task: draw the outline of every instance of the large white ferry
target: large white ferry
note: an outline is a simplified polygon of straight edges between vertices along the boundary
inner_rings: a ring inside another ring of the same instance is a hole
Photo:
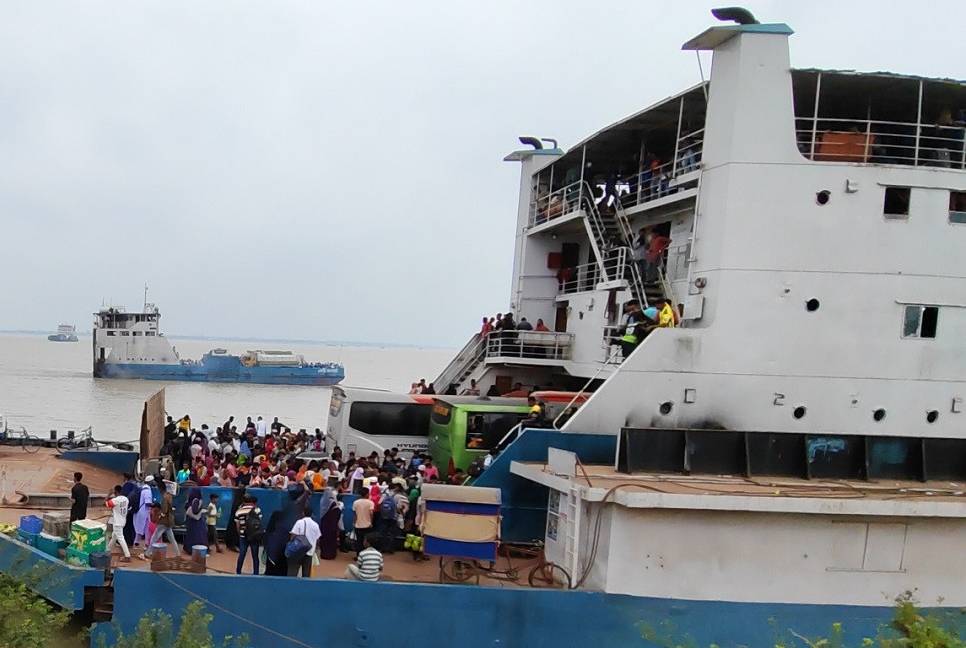
[[[549,555],[583,588],[655,600],[808,605],[834,619],[836,606],[884,606],[910,591],[925,605],[966,606],[966,496],[966,279],[961,258],[966,245],[966,173],[964,163],[966,83],[889,73],[791,68],[786,24],[759,24],[743,9],[720,12],[738,24],[716,25],[683,44],[684,50],[713,51],[710,79],[610,125],[565,151],[528,136],[506,159],[521,165],[510,310],[518,317],[552,323],[552,332],[474,336],[436,380],[436,390],[462,391],[472,379],[481,391],[516,385],[590,390],[593,394],[546,447],[509,445],[505,473],[484,474],[477,483],[504,487],[504,536],[543,538]],[[625,359],[612,343],[624,333],[623,306],[633,299],[646,307],[666,298],[678,311],[680,326],[655,329]],[[670,239],[650,283],[634,262],[633,245],[642,228]],[[617,439],[603,451],[608,465],[588,467],[590,436]],[[545,487],[536,498],[522,480]]]

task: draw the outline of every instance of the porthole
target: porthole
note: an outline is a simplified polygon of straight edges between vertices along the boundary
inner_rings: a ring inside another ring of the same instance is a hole
[[[799,406],[793,409],[793,417],[796,419],[802,419],[806,414],[807,410],[805,406]]]
[[[659,412],[663,415],[668,415],[672,411],[673,405],[671,401],[664,401],[659,407]]]
[[[823,206],[827,204],[830,201],[831,193],[829,190],[822,190],[816,193],[816,201],[818,205]]]
[[[926,417],[927,422],[931,424],[938,420],[939,414],[938,410],[931,410],[927,412]]]
[[[878,408],[873,413],[873,419],[877,422],[882,421],[886,416],[886,410],[882,408]]]
[[[805,304],[806,310],[809,312],[813,312],[818,310],[820,306],[819,300],[815,298],[810,298],[812,299],[807,300]]]

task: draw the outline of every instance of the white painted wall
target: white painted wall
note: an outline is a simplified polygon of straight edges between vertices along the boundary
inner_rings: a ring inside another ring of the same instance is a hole
[[[641,596],[746,602],[813,603],[869,605],[890,605],[901,593],[912,590],[923,605],[963,606],[966,602],[966,554],[955,550],[966,536],[966,519],[885,518],[881,519],[815,515],[623,508],[611,504],[612,516],[604,519],[602,534],[609,538],[609,551],[598,552],[598,561],[606,562],[606,592]],[[585,547],[589,548],[590,536],[585,536]]]

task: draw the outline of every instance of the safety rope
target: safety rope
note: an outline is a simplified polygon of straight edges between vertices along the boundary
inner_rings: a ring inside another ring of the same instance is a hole
[[[253,627],[282,639],[292,644],[306,648],[317,648],[298,639],[281,633],[255,622],[213,602],[209,599],[192,591],[176,582],[165,574],[158,572],[152,572],[167,582],[192,597],[221,612],[237,619]]]

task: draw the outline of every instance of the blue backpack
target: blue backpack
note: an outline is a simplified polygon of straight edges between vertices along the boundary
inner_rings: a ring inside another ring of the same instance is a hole
[[[394,520],[396,516],[396,503],[394,494],[390,493],[383,498],[380,504],[380,513],[382,518],[387,519]]]

